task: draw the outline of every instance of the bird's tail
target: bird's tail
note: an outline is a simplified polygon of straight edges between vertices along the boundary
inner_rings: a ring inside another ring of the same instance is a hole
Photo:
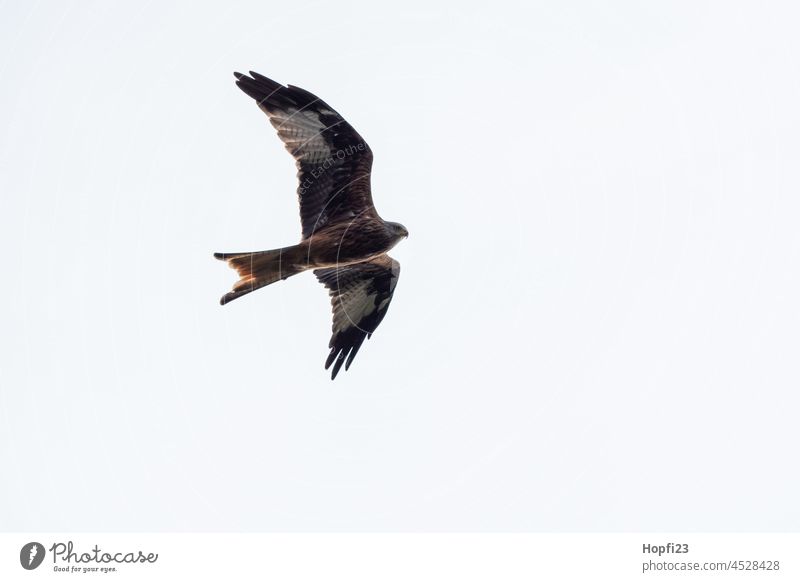
[[[240,278],[234,285],[232,291],[224,295],[219,301],[222,305],[260,288],[299,273],[311,267],[307,262],[306,252],[299,245],[272,250],[256,252],[230,253],[215,253],[213,257],[227,262],[229,266],[237,270]]]

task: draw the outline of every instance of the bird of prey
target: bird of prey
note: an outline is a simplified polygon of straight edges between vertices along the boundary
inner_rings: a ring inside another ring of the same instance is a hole
[[[234,72],[238,87],[255,100],[296,162],[302,235],[299,244],[272,250],[255,252],[215,253],[215,258],[226,261],[241,277],[219,301],[223,305],[253,291],[307,270],[313,270],[317,278],[329,291],[333,313],[332,335],[325,370],[333,366],[331,378],[335,378],[343,364],[347,370],[365,339],[371,336],[385,316],[399,277],[400,263],[385,254],[409,233],[400,223],[384,221],[373,206],[370,182],[373,154],[368,145],[347,121],[322,100],[305,90],[291,85],[284,86],[251,70],[249,76]]]

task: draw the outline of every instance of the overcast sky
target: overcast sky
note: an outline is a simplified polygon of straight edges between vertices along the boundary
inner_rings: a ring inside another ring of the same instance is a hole
[[[0,243],[4,260],[0,304],[0,528],[7,530],[256,530],[796,531],[800,523],[798,463],[800,240],[800,41],[796,3],[489,2],[469,3],[260,2],[199,3],[15,2],[0,7]],[[237,277],[211,253],[268,249],[295,243],[300,234],[294,163],[253,101],[234,86],[233,70],[252,70],[314,92],[339,111],[368,141],[375,154],[372,193],[381,216],[407,225],[411,235],[392,252],[403,269],[388,316],[349,369],[332,383],[323,368],[330,331],[330,307],[325,289],[308,273],[266,288],[222,308],[217,302]]]

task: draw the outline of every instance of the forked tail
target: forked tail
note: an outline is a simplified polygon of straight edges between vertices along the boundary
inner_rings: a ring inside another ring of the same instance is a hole
[[[232,253],[215,253],[213,257],[227,262],[229,266],[237,270],[240,278],[234,285],[232,291],[224,295],[219,301],[222,305],[258,289],[301,272],[307,269],[305,253],[298,244],[294,246],[272,250],[256,252]]]

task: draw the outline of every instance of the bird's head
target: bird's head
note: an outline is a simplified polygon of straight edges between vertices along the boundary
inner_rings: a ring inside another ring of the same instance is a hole
[[[408,230],[402,224],[394,222],[387,222],[387,224],[392,231],[395,236],[405,238],[409,236]]]

